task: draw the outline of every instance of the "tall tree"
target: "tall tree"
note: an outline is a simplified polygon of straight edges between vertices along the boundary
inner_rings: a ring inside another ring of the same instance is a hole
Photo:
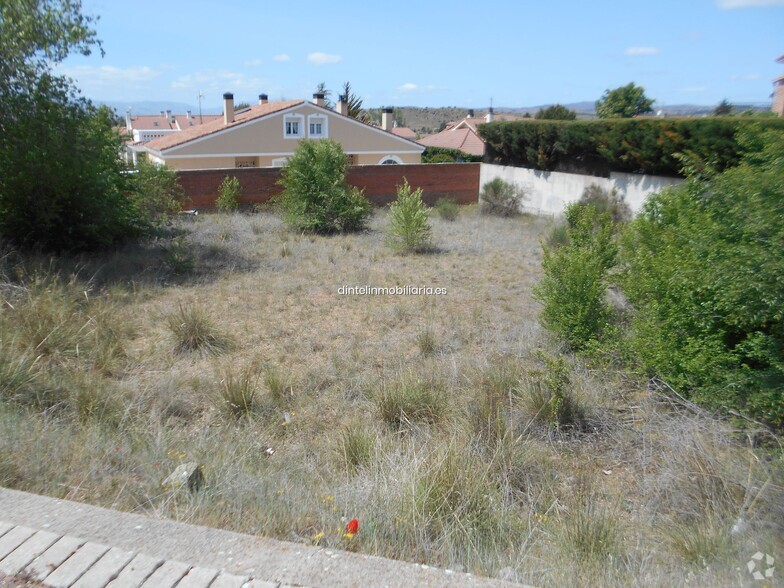
[[[632,81],[628,84],[611,90],[606,90],[601,99],[596,102],[596,110],[598,118],[629,118],[648,113],[653,111],[652,107],[654,100],[646,97],[643,86],[636,86]]]
[[[571,110],[560,104],[555,104],[544,109],[540,109],[535,116],[536,119],[545,120],[575,120],[577,116],[575,111]]]
[[[724,98],[716,107],[713,112],[713,116],[726,116],[732,114],[733,110],[733,107],[731,103]]]
[[[369,122],[370,118],[367,112],[363,108],[363,100],[354,93],[349,82],[348,81],[343,84],[342,98],[348,105],[348,116],[364,122]]]
[[[316,89],[316,93],[323,94],[324,96],[324,103],[325,107],[330,108],[334,108],[334,104],[330,97],[332,93],[326,86],[326,82],[320,82]]]
[[[99,44],[92,26],[95,20],[82,14],[80,0],[0,0],[0,170],[0,232],[3,238],[20,245],[32,245],[51,250],[88,249],[113,245],[140,233],[145,227],[133,195],[132,180],[120,173],[122,168],[119,158],[120,136],[112,130],[112,113],[107,109],[98,109],[79,97],[70,80],[53,74],[52,67],[74,51],[86,55]]]

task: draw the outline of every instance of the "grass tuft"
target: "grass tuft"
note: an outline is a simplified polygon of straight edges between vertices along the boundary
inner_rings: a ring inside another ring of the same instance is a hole
[[[219,330],[201,307],[194,305],[185,305],[180,302],[176,311],[166,317],[167,325],[175,338],[175,350],[180,353],[198,352],[204,355],[216,355],[228,351],[233,348],[233,343],[229,336]]]

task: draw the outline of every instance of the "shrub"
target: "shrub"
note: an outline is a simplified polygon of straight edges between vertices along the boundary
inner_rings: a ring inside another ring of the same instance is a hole
[[[455,221],[458,217],[460,213],[459,205],[453,200],[449,198],[439,198],[436,202],[434,208],[441,219],[448,221]]]
[[[239,208],[239,200],[242,190],[239,180],[236,176],[229,177],[227,174],[218,189],[219,194],[215,203],[219,211],[226,213],[234,212]]]
[[[142,157],[138,162],[135,174],[131,175],[133,187],[133,201],[137,209],[144,219],[152,226],[160,227],[175,213],[181,209],[183,193],[176,173],[165,166],[159,166]]]
[[[283,169],[280,183],[284,190],[277,198],[285,222],[297,230],[319,233],[347,232],[361,230],[372,210],[369,202],[359,189],[348,186],[345,179],[347,164],[345,155],[339,143],[326,139],[315,141],[302,141],[297,150]]]
[[[520,206],[525,198],[524,192],[514,184],[507,182],[500,178],[496,178],[486,183],[483,187],[479,196],[481,204],[481,213],[486,214],[507,217],[514,216],[520,213]]]
[[[457,149],[429,146],[427,146],[421,156],[422,163],[451,163],[478,162],[482,161],[482,155],[471,155]]]
[[[18,112],[12,123],[4,126],[0,138],[0,234],[16,245],[41,248],[50,251],[91,250],[115,246],[141,235],[151,228],[145,215],[138,208],[134,197],[134,184],[130,176],[122,174],[123,168],[118,156],[121,145],[120,135],[113,130],[112,114],[106,109],[96,109],[84,101],[74,100],[64,82],[45,76],[29,96],[3,96],[3,112]]]
[[[417,253],[426,251],[431,246],[430,241],[432,229],[429,223],[427,208],[422,200],[422,188],[413,191],[405,179],[403,184],[397,187],[397,198],[390,207],[389,244],[395,250],[402,253]]]
[[[773,425],[784,426],[784,403],[780,400],[784,377],[784,317],[781,302],[784,297],[784,230],[780,221],[784,187],[780,166],[784,153],[784,133],[769,131],[742,139],[749,150],[741,164],[716,176],[653,196],[623,236],[623,255],[627,269],[620,282],[635,310],[631,327],[631,345],[643,366],[683,392],[709,406],[738,408]]]
[[[586,423],[586,415],[582,406],[575,396],[569,376],[568,366],[562,356],[550,356],[544,355],[543,359],[545,366],[544,370],[532,373],[523,390],[523,402],[533,421],[554,428],[567,428],[579,430],[583,429]]]
[[[604,281],[607,270],[615,264],[617,249],[613,236],[613,227],[608,214],[599,215],[591,205],[571,204],[566,210],[568,243],[555,249],[544,248],[543,263],[544,276],[534,290],[536,298],[543,303],[541,318],[543,324],[564,340],[571,349],[583,349],[591,340],[600,338],[610,316],[610,309],[604,298],[606,289]]]
[[[614,188],[607,190],[596,184],[592,184],[585,188],[578,203],[582,205],[592,205],[596,211],[600,214],[608,213],[613,222],[618,225],[628,222],[632,216],[631,210],[624,200],[624,196]]]

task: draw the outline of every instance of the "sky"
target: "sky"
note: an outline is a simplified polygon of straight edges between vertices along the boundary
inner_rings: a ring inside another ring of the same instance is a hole
[[[179,0],[83,0],[83,13],[99,17],[95,27],[106,55],[70,56],[57,70],[73,78],[85,96],[95,101],[128,102],[149,101],[197,104],[201,92],[204,112],[219,110],[223,92],[233,92],[236,102],[255,103],[262,92],[272,99],[310,99],[321,81],[336,95],[347,80],[366,106],[454,106],[467,108],[516,107],[598,100],[605,90],[635,82],[659,105],[690,104],[712,105],[726,98],[732,103],[769,103],[773,79],[784,73],[784,65],[774,62],[784,51],[784,0],[502,0],[470,3],[440,0],[355,1]]]

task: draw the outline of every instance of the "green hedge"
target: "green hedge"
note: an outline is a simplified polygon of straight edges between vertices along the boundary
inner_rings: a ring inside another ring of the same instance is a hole
[[[508,122],[499,121],[479,126],[479,133],[486,143],[485,162],[544,170],[588,173],[607,176],[611,171],[673,176],[681,175],[685,160],[691,166],[707,166],[717,172],[738,165],[741,150],[736,139],[736,133],[752,124],[764,129],[784,129],[784,118],[763,119],[750,117],[707,117],[703,118],[644,118],[580,121],[531,120]]]
[[[482,156],[471,155],[463,152],[457,149],[429,146],[424,149],[421,159],[422,163],[469,163],[482,161]]]

